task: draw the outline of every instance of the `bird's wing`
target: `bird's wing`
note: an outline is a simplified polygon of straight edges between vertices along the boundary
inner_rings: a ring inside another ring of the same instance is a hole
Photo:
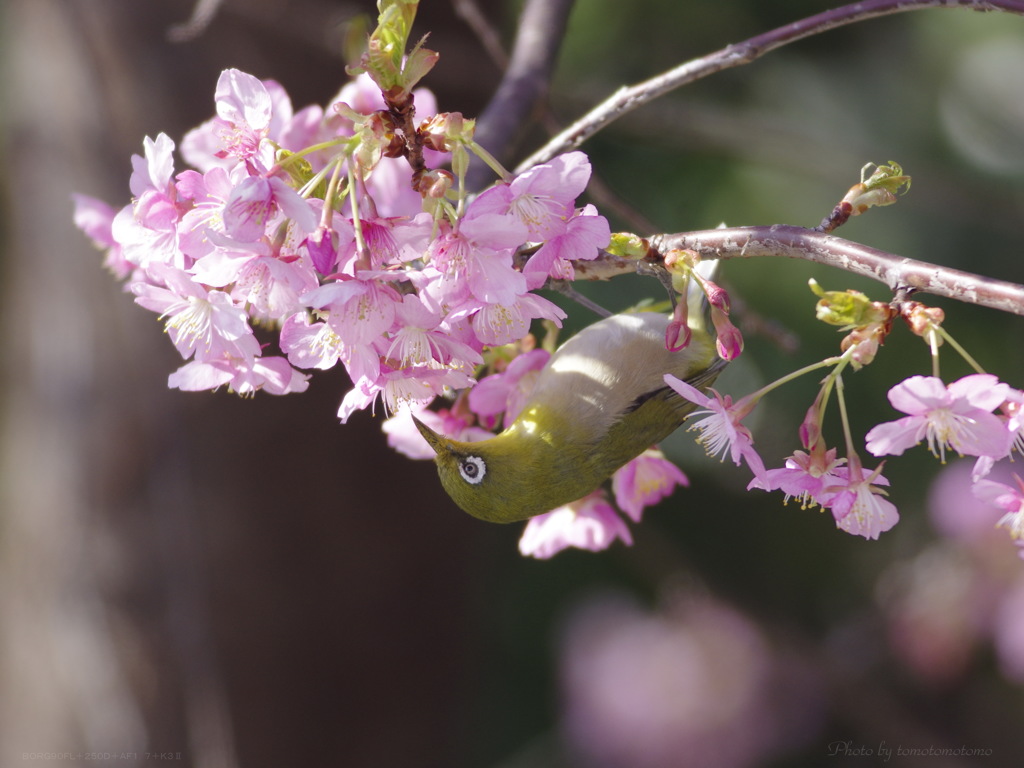
[[[636,313],[612,316],[589,326],[560,347],[540,374],[527,406],[540,403],[547,409],[588,425],[588,429],[599,435],[637,404],[665,389],[664,374],[671,373],[685,379],[693,369],[707,369],[714,359],[714,345],[705,332],[694,333],[692,343],[683,351],[671,352],[665,348],[665,333],[669,320],[667,316],[654,313]]]

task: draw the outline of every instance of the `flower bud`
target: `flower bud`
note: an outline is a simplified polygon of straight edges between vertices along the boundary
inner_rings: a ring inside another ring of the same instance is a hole
[[[733,360],[741,354],[743,347],[743,341],[741,333],[731,322],[727,313],[717,307],[711,306],[711,318],[717,334],[716,347],[721,358],[725,360]]]
[[[887,326],[880,324],[874,324],[855,329],[842,340],[840,347],[844,352],[851,349],[851,366],[856,370],[872,362],[888,331]]]
[[[664,256],[664,264],[666,268],[673,272],[687,272],[693,269],[700,261],[700,257],[698,253],[694,251],[685,249],[672,249]]]
[[[692,331],[686,323],[675,320],[671,320],[666,329],[665,339],[666,349],[673,352],[684,350],[690,344],[692,337]]]
[[[421,193],[426,197],[437,199],[443,198],[454,182],[454,177],[452,173],[443,169],[430,169],[425,172],[421,178],[419,189]]]
[[[821,396],[820,392],[817,398],[807,412],[799,428],[799,434],[802,444],[806,449],[810,450],[821,441],[821,411],[820,404]]]
[[[457,112],[436,114],[422,121],[417,130],[423,138],[425,147],[442,152],[450,152],[455,144],[464,143],[472,140],[475,128],[475,121],[465,119],[461,113]]]
[[[901,310],[901,315],[915,335],[923,336],[933,330],[935,326],[940,326],[944,320],[944,311],[937,307],[929,307],[919,302],[911,301],[902,303]]]
[[[720,309],[728,315],[731,307],[729,297],[727,292],[715,283],[709,280],[703,280],[702,282],[709,304],[713,307]]]
[[[668,351],[678,351],[684,349],[690,344],[692,337],[692,332],[688,324],[688,309],[687,294],[685,290],[679,294],[673,313],[673,317],[666,329],[665,343]]]
[[[335,241],[336,237],[333,231],[322,225],[306,239],[305,245],[314,266],[321,275],[330,274],[338,258],[338,253]]]

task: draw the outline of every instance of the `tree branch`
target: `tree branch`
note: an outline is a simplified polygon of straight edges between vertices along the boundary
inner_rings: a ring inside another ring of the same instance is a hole
[[[556,57],[565,32],[573,0],[528,0],[523,10],[514,47],[504,76],[494,96],[477,121],[475,139],[502,162],[507,162],[517,134],[539,102],[546,94]],[[489,178],[475,178],[471,169],[470,188],[475,189],[484,185]],[[481,174],[488,174],[487,169],[477,164]]]
[[[1024,316],[1024,286],[971,273],[899,256],[831,235],[795,226],[776,225],[727,228],[654,236],[651,245],[661,254],[674,249],[691,250],[705,258],[728,259],[772,256],[802,259],[831,266],[885,283],[894,293],[900,290],[926,293]],[[617,257],[603,258],[590,271],[577,269],[585,279],[605,279],[615,274],[635,271],[635,262]]]
[[[833,9],[762,34],[686,63],[641,83],[620,89],[552,139],[540,149],[519,164],[515,173],[520,173],[561,153],[573,149],[598,131],[625,114],[672,90],[723,70],[750,63],[776,48],[841,26],[887,15],[930,8],[951,8],[962,7],[978,11],[997,10],[1024,16],[1024,0],[868,0]]]
[[[188,21],[172,26],[168,32],[168,38],[173,42],[181,43],[191,41],[203,33],[212,21],[223,4],[223,0],[197,0],[195,5]]]

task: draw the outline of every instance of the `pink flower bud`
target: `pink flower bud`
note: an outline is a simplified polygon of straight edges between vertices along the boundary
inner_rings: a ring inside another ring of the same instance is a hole
[[[821,421],[820,404],[817,398],[810,408],[809,408],[805,417],[799,428],[799,434],[802,444],[806,449],[810,450],[821,441]]]
[[[681,322],[677,320],[672,320],[666,329],[665,340],[666,349],[673,352],[679,351],[686,348],[690,344],[692,336],[691,330],[685,322]]]
[[[334,241],[333,233],[325,227],[320,227],[306,239],[305,245],[314,266],[319,273],[323,275],[331,274],[338,257],[338,253]]]
[[[711,313],[711,318],[717,334],[716,345],[719,355],[722,359],[731,361],[740,355],[744,346],[741,333],[730,321],[727,313],[712,304]]]
[[[730,310],[730,300],[727,292],[716,284],[709,280],[703,280],[703,287],[709,303],[714,308],[718,308],[727,314]]]

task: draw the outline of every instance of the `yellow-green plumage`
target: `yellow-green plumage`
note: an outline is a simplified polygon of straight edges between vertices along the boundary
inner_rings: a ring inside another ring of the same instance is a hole
[[[488,440],[471,443],[448,440],[417,421],[417,427],[435,450],[440,480],[451,498],[467,513],[492,522],[514,522],[538,515],[587,495],[624,464],[673,432],[695,407],[665,385],[663,377],[668,372],[703,390],[712,383],[720,370],[713,341],[701,324],[691,321],[692,340],[686,349],[674,353],[665,348],[665,333],[670,318],[658,313],[615,314],[588,327],[562,345],[540,372],[530,398],[515,422],[505,431]]]

